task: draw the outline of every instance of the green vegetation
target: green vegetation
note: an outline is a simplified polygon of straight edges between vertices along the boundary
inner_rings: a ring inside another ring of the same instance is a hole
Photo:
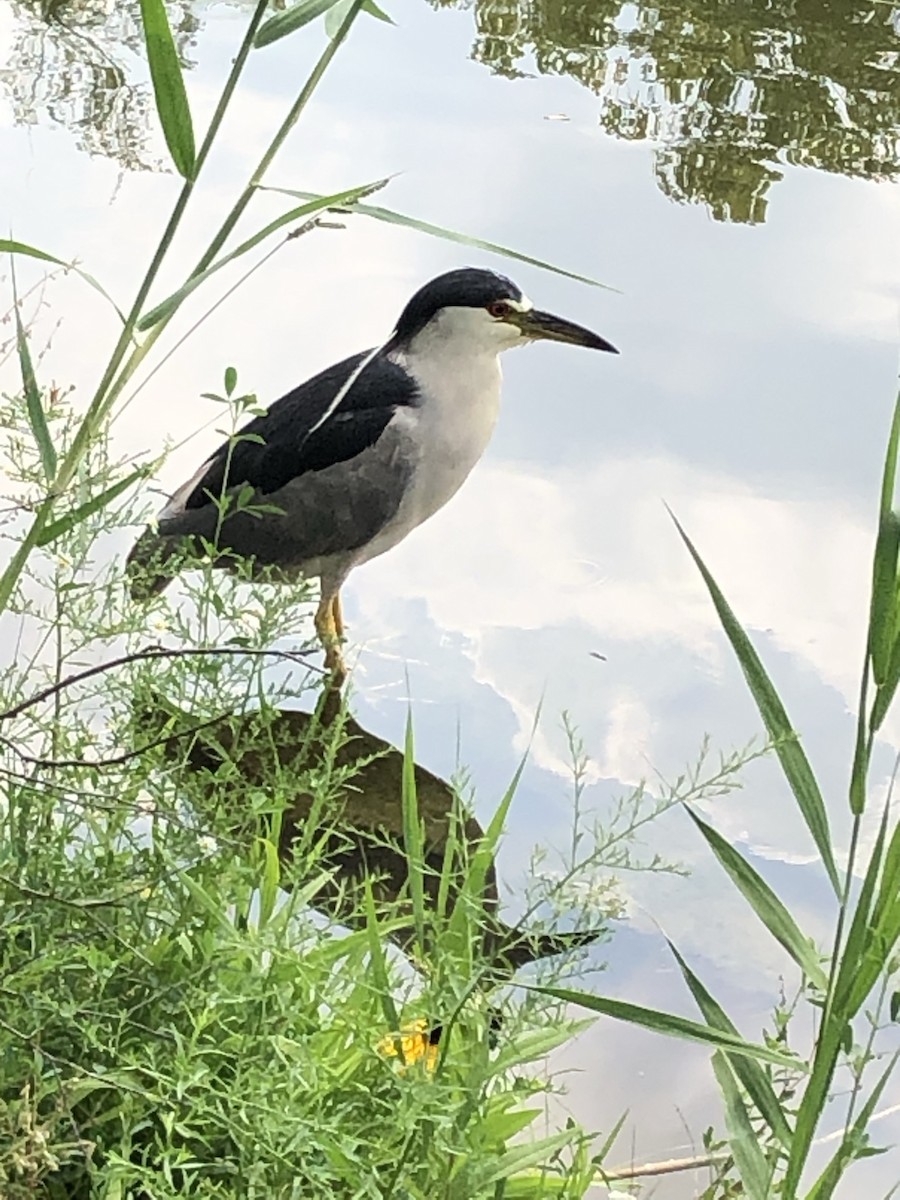
[[[27,331],[29,294],[13,277],[12,334],[1,352],[18,357],[22,386],[1,411],[3,470],[15,497],[2,532],[10,554],[0,578],[0,621],[5,649],[0,692],[0,1191],[11,1199],[197,1197],[581,1197],[603,1180],[618,1130],[585,1131],[573,1123],[532,1134],[553,1083],[533,1064],[579,1032],[576,1007],[711,1047],[728,1140],[709,1139],[709,1200],[737,1197],[827,1200],[860,1157],[876,1152],[867,1129],[897,1060],[879,1057],[879,1035],[900,1011],[900,828],[887,797],[870,859],[860,861],[861,821],[877,802],[867,784],[872,748],[900,682],[900,524],[893,511],[900,403],[886,454],[857,742],[848,799],[854,822],[849,862],[839,863],[818,781],[763,665],[689,537],[682,531],[754,697],[771,747],[836,896],[834,943],[824,952],[746,859],[693,809],[734,786],[747,753],[695,768],[654,799],[638,788],[595,828],[579,824],[584,752],[570,729],[577,828],[569,855],[537,875],[523,916],[513,928],[498,911],[494,861],[519,780],[516,775],[485,830],[471,818],[465,786],[446,784],[416,766],[411,723],[402,752],[372,738],[343,708],[325,713],[294,597],[261,587],[248,609],[244,582],[201,575],[187,584],[188,606],[158,600],[148,619],[166,645],[146,646],[145,619],[125,601],[121,563],[105,556],[104,539],[135,520],[134,487],[157,465],[114,460],[109,424],[172,316],[223,263],[299,220],[306,234],[335,210],[417,225],[364,199],[380,182],[309,197],[231,251],[227,239],[360,13],[382,15],[367,0],[310,1],[266,22],[266,3],[257,4],[208,130],[198,138],[162,0],[141,0],[157,113],[183,188],[93,395],[82,410],[40,382],[40,358]],[[675,805],[687,806],[699,834],[764,927],[795,961],[799,985],[761,1045],[746,1040],[676,948],[672,951],[700,1013],[696,1021],[586,991],[578,948],[601,937],[620,905],[614,874],[637,866],[630,845],[640,826]],[[331,16],[326,49],[204,253],[171,296],[150,307],[150,294],[251,52],[303,26],[302,16]],[[814,1178],[808,1165],[839,1071],[850,1078],[842,1139]],[[251,403],[228,367],[222,400],[235,425]],[[3,251],[59,267],[51,253],[8,238]]]

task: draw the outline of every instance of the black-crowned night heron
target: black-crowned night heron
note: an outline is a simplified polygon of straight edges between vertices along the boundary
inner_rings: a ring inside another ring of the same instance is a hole
[[[374,351],[365,351],[330,367],[276,401],[217,450],[171,498],[133,548],[128,560],[133,597],[142,599],[162,591],[190,555],[212,553],[215,565],[230,568],[241,559],[283,581],[319,577],[322,592],[314,623],[326,652],[326,665],[339,683],[345,674],[340,649],[343,631],[339,592],[351,569],[393,547],[453,497],[485,450],[498,416],[501,378],[498,353],[542,338],[616,353],[612,344],[585,328],[535,308],[512,281],[489,270],[466,268],[445,273],[423,286],[409,301],[389,339]]]

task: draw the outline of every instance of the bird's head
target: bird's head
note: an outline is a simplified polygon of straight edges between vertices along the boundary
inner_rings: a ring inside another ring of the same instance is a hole
[[[421,287],[405,306],[389,344],[391,349],[414,351],[435,340],[450,341],[474,353],[496,353],[537,340],[551,340],[616,353],[616,348],[594,332],[567,320],[537,309],[516,284],[500,274],[485,269],[463,268],[442,274]]]

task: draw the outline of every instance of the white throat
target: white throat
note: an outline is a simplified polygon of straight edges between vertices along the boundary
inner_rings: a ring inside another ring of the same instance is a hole
[[[413,339],[408,348],[390,355],[413,376],[420,390],[419,407],[404,410],[415,430],[418,459],[414,482],[404,503],[404,519],[415,525],[437,511],[458,490],[487,447],[497,421],[501,388],[500,349],[494,326],[487,337],[472,336],[472,329],[461,329],[459,320],[435,320]],[[445,310],[454,316],[471,310]]]

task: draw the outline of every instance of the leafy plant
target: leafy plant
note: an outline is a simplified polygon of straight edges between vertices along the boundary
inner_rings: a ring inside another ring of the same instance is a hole
[[[712,1063],[724,1102],[733,1172],[745,1194],[757,1200],[777,1195],[785,1200],[828,1200],[855,1161],[876,1152],[867,1130],[879,1100],[896,1067],[900,1051],[888,1056],[874,1084],[868,1081],[876,1061],[875,1040],[882,1027],[898,1019],[900,984],[900,825],[892,808],[893,784],[882,804],[876,839],[867,863],[860,863],[860,834],[865,811],[875,803],[869,793],[868,778],[875,738],[891,706],[900,677],[900,523],[893,507],[900,436],[900,400],[897,396],[882,480],[865,659],[862,673],[857,736],[847,801],[853,819],[847,865],[840,871],[821,789],[789,717],[756,651],[701,556],[681,526],[675,523],[701,574],[777,754],[789,792],[802,817],[836,896],[838,911],[831,952],[822,955],[789,910],[742,853],[690,808],[688,813],[709,848],[769,935],[789,954],[801,975],[804,1000],[819,1016],[807,1059],[780,1063],[793,1071],[789,1089],[777,1092],[772,1067],[736,1053],[726,1044],[736,1028],[674,946],[672,952],[707,1024],[709,1041],[720,1041]],[[852,1082],[839,1146],[814,1181],[807,1178],[810,1152],[826,1111],[836,1071],[843,1062]],[[686,1022],[675,1014],[647,1011],[580,991],[550,988],[549,995],[674,1036],[686,1036]],[[786,1022],[770,1047],[783,1056]],[[716,1195],[729,1195],[725,1176]]]

